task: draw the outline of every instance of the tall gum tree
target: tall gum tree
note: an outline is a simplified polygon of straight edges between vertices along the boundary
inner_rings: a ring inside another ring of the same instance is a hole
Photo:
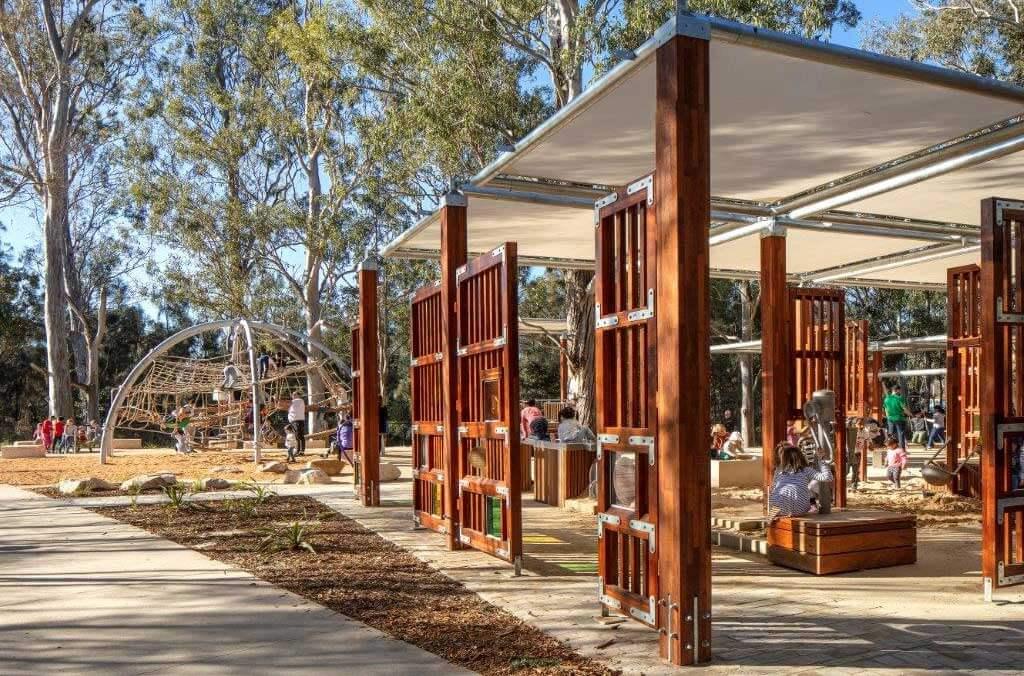
[[[0,0],[0,160],[0,171],[7,185],[30,187],[42,212],[42,235],[44,302],[49,413],[66,417],[72,413],[68,315],[66,302],[70,193],[82,163],[75,162],[90,144],[90,138],[107,123],[125,89],[144,59],[147,46],[145,20],[140,3],[117,0]]]

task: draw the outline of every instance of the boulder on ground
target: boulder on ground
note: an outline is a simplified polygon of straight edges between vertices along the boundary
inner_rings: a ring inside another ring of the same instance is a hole
[[[232,485],[230,481],[222,478],[212,477],[208,477],[201,480],[200,484],[203,491],[222,490],[229,489]]]
[[[318,469],[325,472],[330,476],[337,476],[341,474],[347,463],[341,460],[333,459],[318,459],[309,461],[306,465],[306,469]]]
[[[307,469],[302,471],[298,481],[299,484],[309,485],[316,484],[331,484],[331,478],[327,473],[320,469],[312,468],[314,469]]]
[[[288,467],[287,463],[279,461],[270,461],[261,466],[260,471],[272,473],[284,473],[288,471]]]
[[[58,485],[58,491],[64,495],[78,495],[94,491],[99,491],[114,490],[117,486],[103,479],[96,477],[88,477],[90,478],[62,480]]]
[[[244,472],[241,468],[234,466],[215,466],[208,471],[213,474],[240,474]]]
[[[288,469],[284,474],[282,479],[282,483],[287,484],[294,484],[298,483],[303,470],[294,470]]]
[[[120,486],[121,490],[128,491],[136,490],[143,491],[160,489],[177,483],[176,476],[172,473],[162,473],[158,474],[138,475],[123,482]]]
[[[399,480],[401,474],[398,466],[389,462],[381,462],[379,466],[379,480],[382,482],[387,482]]]

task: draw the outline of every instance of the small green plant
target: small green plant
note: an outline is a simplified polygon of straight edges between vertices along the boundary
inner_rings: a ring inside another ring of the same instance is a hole
[[[168,499],[170,508],[177,510],[186,504],[186,498],[189,493],[187,486],[183,484],[176,483],[163,487],[163,493]]]
[[[318,553],[309,540],[309,534],[305,525],[297,520],[278,530],[269,533],[261,540],[259,550],[265,552],[270,552],[304,550],[314,554]]]
[[[135,483],[130,485],[128,490],[130,497],[130,507],[133,511],[137,508],[137,504],[138,498],[142,491],[141,484]]]
[[[204,489],[204,484],[202,479],[194,479],[191,483],[191,491],[195,493],[202,492]]]
[[[255,501],[257,507],[262,506],[277,496],[276,492],[259,483],[252,481],[247,482],[243,482],[238,485],[239,489],[249,492],[252,496],[251,499]]]

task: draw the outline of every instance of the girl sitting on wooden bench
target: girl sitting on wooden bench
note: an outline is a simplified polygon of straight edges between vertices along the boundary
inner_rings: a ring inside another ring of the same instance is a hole
[[[782,516],[802,516],[817,512],[817,505],[819,494],[818,487],[820,483],[831,482],[833,478],[829,465],[819,453],[816,457],[816,466],[810,464],[800,448],[782,441],[776,448],[777,463],[769,498],[770,512],[773,519]]]

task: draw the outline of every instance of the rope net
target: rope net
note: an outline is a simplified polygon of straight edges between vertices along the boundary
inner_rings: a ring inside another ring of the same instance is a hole
[[[253,376],[244,339],[236,331],[223,355],[201,358],[167,355],[158,357],[129,388],[115,418],[115,429],[161,433],[170,436],[186,419],[189,438],[199,437],[200,447],[215,442],[244,442],[253,438],[252,422]],[[255,351],[257,355],[274,355],[264,369],[258,364],[256,390],[260,403],[261,439],[270,445],[279,440],[282,415],[274,415],[287,410],[294,392],[299,392],[306,401],[308,410],[324,413],[349,410],[351,406],[350,390],[333,362],[326,358],[308,359],[303,348],[266,332],[254,332],[254,342],[267,348]],[[231,363],[234,367],[233,379],[228,379],[225,370]]]

